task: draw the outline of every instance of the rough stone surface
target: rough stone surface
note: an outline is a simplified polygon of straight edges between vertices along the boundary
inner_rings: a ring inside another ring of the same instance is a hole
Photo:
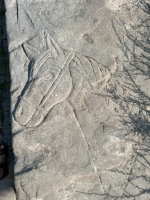
[[[148,1],[122,0],[75,0],[6,0],[7,15],[7,30],[9,41],[11,80],[11,103],[12,119],[13,141],[16,160],[15,167],[15,181],[18,199],[39,200],[92,200],[115,199],[145,200],[150,199],[149,188],[150,171],[149,166],[149,127],[149,104],[150,96],[149,79],[149,49],[150,5]]]

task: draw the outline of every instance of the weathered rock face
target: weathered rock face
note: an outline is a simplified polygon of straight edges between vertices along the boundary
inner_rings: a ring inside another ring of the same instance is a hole
[[[141,26],[139,14],[144,21],[147,17],[149,7],[147,2],[142,3],[132,0],[128,3],[124,0],[120,1],[116,0],[79,0],[75,1],[71,0],[64,1],[60,0],[6,0],[7,16],[7,29],[9,40],[10,66],[12,83],[11,87],[12,107],[12,122],[14,150],[16,156],[15,175],[15,181],[18,199],[41,200],[73,200],[134,199],[149,199],[149,195],[144,193],[148,186],[147,179],[143,180],[142,189],[140,185],[141,180],[136,169],[140,169],[140,176],[149,176],[148,167],[141,167],[144,162],[138,160],[140,148],[148,139],[148,127],[149,119],[148,102],[149,88],[144,75],[148,75],[148,52],[148,41],[140,33],[148,33],[146,26]],[[132,175],[138,178],[133,180],[136,186],[133,188]],[[143,37],[147,42],[147,44],[143,43]]]

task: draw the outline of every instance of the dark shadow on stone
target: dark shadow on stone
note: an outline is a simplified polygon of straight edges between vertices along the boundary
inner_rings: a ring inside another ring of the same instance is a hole
[[[11,79],[10,81],[9,63],[9,59],[8,46],[6,29],[5,10],[5,5],[4,0],[1,0],[0,3],[0,142],[4,141],[7,143],[8,147],[8,160],[7,158],[8,163],[8,167],[10,172],[14,170],[14,158],[12,146],[11,118],[11,111],[10,91],[10,87]]]

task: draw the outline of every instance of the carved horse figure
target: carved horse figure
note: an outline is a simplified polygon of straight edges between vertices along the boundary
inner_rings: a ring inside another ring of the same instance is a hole
[[[56,105],[62,102],[67,98],[71,98],[77,95],[83,97],[81,94],[85,88],[88,90],[92,89],[96,84],[101,83],[102,86],[109,80],[112,73],[114,69],[107,69],[106,67],[102,67],[95,59],[85,56],[64,50],[57,44],[50,34],[44,31],[38,36],[22,46],[24,51],[26,55],[30,60],[29,69],[29,75],[28,80],[18,101],[16,105],[16,109],[14,115],[15,119],[20,125],[30,127],[39,125],[45,118],[51,109]],[[38,48],[34,47],[39,44]]]

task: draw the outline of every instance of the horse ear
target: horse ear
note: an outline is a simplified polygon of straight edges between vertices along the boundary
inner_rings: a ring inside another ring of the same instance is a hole
[[[53,43],[54,40],[53,39],[51,35],[49,34],[47,34],[46,40],[47,44],[47,48],[49,49],[51,53],[51,57],[56,58],[58,55],[58,51],[55,46],[54,43],[56,42]]]
[[[24,52],[29,59],[30,60],[35,60],[36,59],[38,55],[38,51],[32,46],[26,43],[27,44],[23,44],[22,47]]]
[[[58,57],[61,61],[65,61],[63,60],[65,59],[63,51],[54,39],[50,34],[47,34],[47,39],[46,37],[47,45],[48,48],[51,52],[51,56],[56,59]]]

